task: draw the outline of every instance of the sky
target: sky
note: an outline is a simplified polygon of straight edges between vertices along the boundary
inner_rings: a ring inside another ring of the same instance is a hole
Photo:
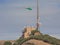
[[[35,7],[37,7],[36,3],[37,5],[37,1],[35,0],[0,0],[0,40],[14,40],[19,38],[22,34],[23,30],[25,26],[31,26],[35,27],[36,25],[36,18],[37,12],[36,14],[37,8]],[[44,34],[48,34],[59,39],[60,39],[60,0],[39,0],[39,15],[41,24],[40,28],[40,32]],[[28,8],[29,7],[33,9],[31,10],[30,11],[25,8]]]

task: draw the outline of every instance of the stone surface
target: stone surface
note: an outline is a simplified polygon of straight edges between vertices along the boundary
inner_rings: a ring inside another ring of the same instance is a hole
[[[27,45],[27,43],[33,43],[35,45],[51,45],[51,44],[41,41],[43,40],[38,40],[32,39],[30,40],[25,42],[21,45]]]

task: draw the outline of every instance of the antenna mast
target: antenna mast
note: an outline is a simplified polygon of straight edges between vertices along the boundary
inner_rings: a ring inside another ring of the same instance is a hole
[[[36,29],[39,30],[39,5],[38,0],[37,1],[37,22],[36,27],[37,25]]]

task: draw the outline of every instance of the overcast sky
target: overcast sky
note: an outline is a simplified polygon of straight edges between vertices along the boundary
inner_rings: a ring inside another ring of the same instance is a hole
[[[36,24],[36,0],[0,0],[0,40],[11,40],[14,39],[12,40],[17,39],[22,35],[23,28],[28,25],[29,26],[35,26]],[[39,8],[40,22],[42,23],[40,27],[40,32],[42,32],[44,34],[48,34],[57,38],[60,38],[60,0],[39,0]],[[27,8],[30,7],[33,9],[30,11],[24,8]]]

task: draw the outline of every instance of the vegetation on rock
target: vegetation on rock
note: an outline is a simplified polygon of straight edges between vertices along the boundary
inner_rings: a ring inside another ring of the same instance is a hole
[[[33,30],[32,32],[31,30],[31,35],[33,35],[37,32],[41,33],[37,30]]]
[[[13,44],[9,41],[7,41],[3,44],[6,45],[11,45]]]
[[[49,43],[53,45],[60,45],[60,40],[55,38],[48,35],[33,35],[35,36],[31,36],[28,38],[20,38],[14,43],[17,45],[21,45],[25,42],[31,39],[41,40],[45,42]]]

